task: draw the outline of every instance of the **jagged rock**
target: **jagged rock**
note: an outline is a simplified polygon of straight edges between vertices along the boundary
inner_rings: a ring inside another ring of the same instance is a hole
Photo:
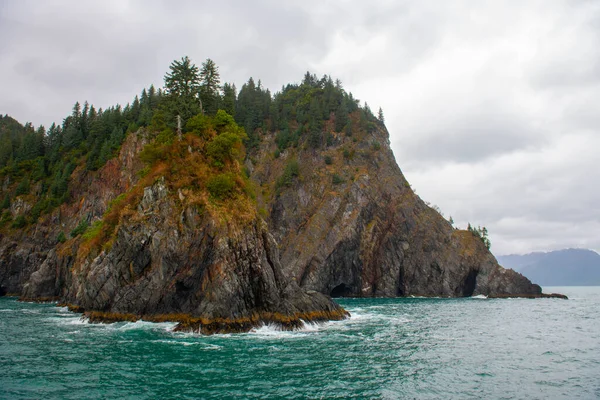
[[[25,214],[31,210],[32,206],[31,204],[20,197],[17,197],[13,202],[10,207],[11,214],[14,216],[20,215],[24,215]]]
[[[63,287],[62,300],[81,309],[92,311],[95,320],[109,320],[130,319],[132,315],[153,320],[162,318],[182,322],[182,327],[207,333],[246,330],[265,322],[284,323],[294,327],[299,326],[302,320],[338,319],[345,318],[347,312],[320,293],[307,293],[282,273],[277,246],[264,221],[256,218],[245,226],[220,224],[209,214],[200,215],[191,207],[185,210],[187,224],[179,225],[175,219],[176,201],[168,196],[164,179],[160,179],[153,186],[145,188],[143,198],[139,206],[141,217],[131,219],[120,226],[113,247],[93,259],[73,264],[66,260],[58,260],[53,251],[25,286],[23,296],[29,298],[58,296],[62,285],[57,280],[72,271],[71,282]],[[151,224],[144,216],[149,209],[153,210]]]

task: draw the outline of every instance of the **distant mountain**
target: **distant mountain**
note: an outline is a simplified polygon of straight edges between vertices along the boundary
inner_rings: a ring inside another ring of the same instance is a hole
[[[545,286],[587,286],[600,285],[600,255],[592,250],[582,249],[565,249],[546,253],[542,252],[536,252],[523,255],[507,255],[497,257],[498,262],[506,268],[510,268],[524,275],[533,282]]]

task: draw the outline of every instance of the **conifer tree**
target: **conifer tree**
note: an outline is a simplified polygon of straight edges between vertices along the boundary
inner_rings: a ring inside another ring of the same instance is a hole
[[[378,119],[383,125],[385,121],[383,112],[381,106],[378,111]]]
[[[178,60],[173,61],[170,66],[170,72],[165,75],[165,88],[167,95],[167,101],[165,105],[166,122],[170,125],[174,127],[176,123],[176,118],[179,114],[184,121],[197,114],[202,110],[199,97],[200,89],[200,79],[198,67],[192,63],[187,56],[178,61]],[[151,85],[149,96],[151,102],[152,100],[154,89]]]
[[[222,101],[223,108],[227,113],[231,115],[235,115],[236,106],[236,89],[235,84],[231,84],[225,83],[223,86],[223,103]]]
[[[204,112],[212,115],[216,113],[219,99],[220,97],[220,76],[216,65],[213,60],[208,59],[202,64],[202,68],[200,72],[200,96]]]

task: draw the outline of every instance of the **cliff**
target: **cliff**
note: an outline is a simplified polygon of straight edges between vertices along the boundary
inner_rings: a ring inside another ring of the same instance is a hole
[[[292,275],[302,287],[335,296],[357,297],[432,296],[455,297],[478,295],[540,295],[541,288],[516,272],[502,268],[479,238],[467,231],[454,229],[440,214],[428,206],[414,193],[398,166],[389,145],[389,135],[383,124],[377,124],[371,131],[355,130],[351,136],[333,132],[328,145],[316,150],[305,147],[289,148],[277,157],[272,156],[276,150],[275,135],[265,135],[258,150],[250,154],[248,165],[252,172],[252,179],[262,188],[259,198],[260,207],[268,211],[268,224],[281,248],[281,260],[286,272]],[[289,163],[298,163],[299,173],[286,185],[277,185]],[[355,126],[359,125],[359,114],[354,114]]]

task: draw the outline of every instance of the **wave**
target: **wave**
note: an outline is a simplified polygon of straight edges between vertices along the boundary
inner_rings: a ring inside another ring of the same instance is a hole
[[[119,322],[108,324],[100,324],[106,326],[110,328],[122,331],[135,330],[151,330],[162,329],[168,332],[172,332],[177,324],[176,322],[161,322],[159,323],[140,320],[133,322]]]

